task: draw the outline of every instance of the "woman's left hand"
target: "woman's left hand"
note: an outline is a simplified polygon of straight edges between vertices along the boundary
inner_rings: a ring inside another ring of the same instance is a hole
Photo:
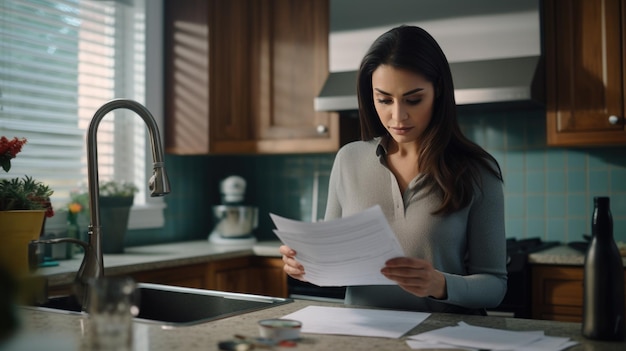
[[[398,283],[401,288],[419,297],[433,297],[439,299],[444,299],[447,297],[445,277],[442,273],[434,269],[430,262],[422,259],[407,257],[399,257],[388,260],[381,272],[385,277]]]

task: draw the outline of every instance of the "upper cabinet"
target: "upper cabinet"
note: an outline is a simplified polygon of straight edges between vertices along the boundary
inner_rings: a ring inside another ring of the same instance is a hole
[[[626,100],[626,26],[626,0],[544,0],[544,38],[546,66],[547,118],[547,143],[552,146],[593,146],[626,144],[625,104]]]
[[[336,113],[314,112],[313,101],[328,74],[329,0],[207,0],[165,0],[165,142],[167,152],[177,154],[287,153],[320,152],[334,152],[340,147],[339,119]]]

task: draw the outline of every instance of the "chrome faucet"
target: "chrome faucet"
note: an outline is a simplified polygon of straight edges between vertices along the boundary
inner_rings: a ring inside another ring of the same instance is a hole
[[[170,191],[170,186],[166,171],[164,167],[163,152],[158,127],[153,117],[147,108],[135,101],[126,99],[115,99],[106,103],[96,111],[90,123],[87,133],[88,190],[91,221],[89,228],[89,236],[88,243],[72,238],[60,238],[34,241],[30,244],[45,243],[53,244],[64,242],[78,244],[84,248],[84,256],[74,281],[74,292],[83,310],[87,309],[89,296],[88,292],[90,280],[104,276],[103,257],[102,253],[99,202],[99,185],[97,151],[97,130],[101,120],[110,112],[116,109],[123,108],[133,111],[143,119],[149,131],[153,160],[153,174],[149,180],[149,187],[152,197],[167,195]]]

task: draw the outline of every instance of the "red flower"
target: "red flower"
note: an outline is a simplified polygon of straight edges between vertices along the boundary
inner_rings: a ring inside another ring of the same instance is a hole
[[[16,157],[17,154],[21,151],[22,147],[27,141],[25,138],[19,139],[16,137],[10,140],[3,136],[0,139],[0,166],[7,172],[10,170],[11,166],[10,160]]]

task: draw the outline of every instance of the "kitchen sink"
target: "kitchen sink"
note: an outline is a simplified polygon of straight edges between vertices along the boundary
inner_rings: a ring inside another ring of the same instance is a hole
[[[257,295],[188,288],[156,284],[138,283],[139,313],[135,318],[136,320],[165,325],[180,326],[194,325],[276,306],[292,302],[293,299],[272,297]],[[51,298],[45,303],[34,308],[73,313],[82,313],[80,306],[72,296],[61,296]]]

